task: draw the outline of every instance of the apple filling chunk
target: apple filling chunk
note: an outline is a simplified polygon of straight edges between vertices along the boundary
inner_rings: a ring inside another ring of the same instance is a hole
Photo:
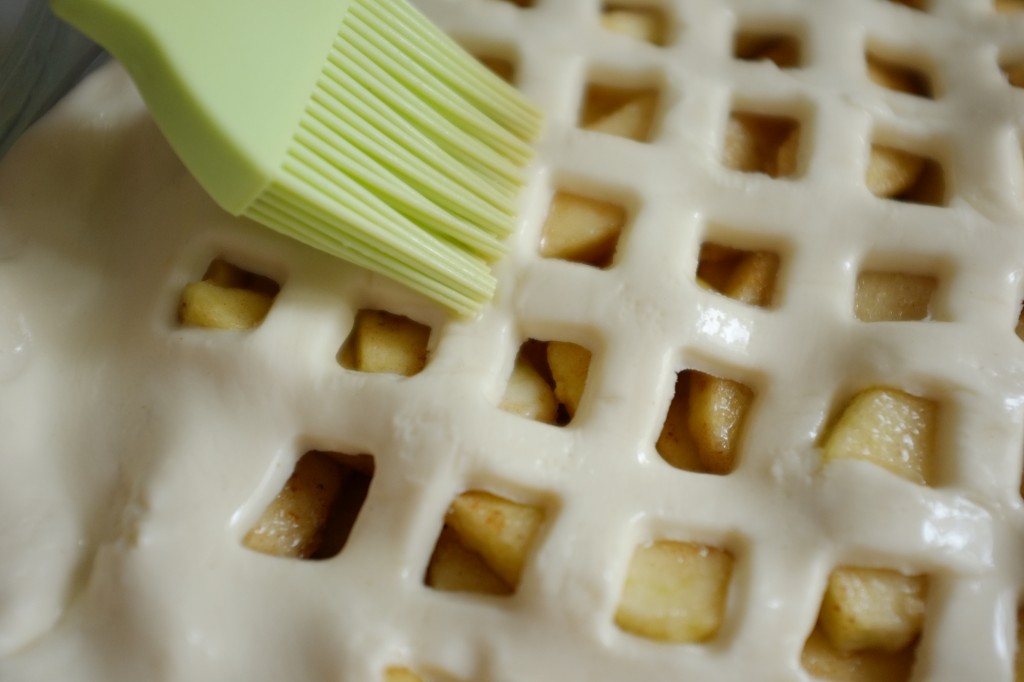
[[[645,142],[650,139],[654,126],[659,100],[658,90],[651,88],[628,88],[591,84],[587,88],[585,93],[579,121],[580,127],[587,130],[625,138],[636,141]]]
[[[584,393],[591,361],[591,351],[575,343],[560,341],[543,342],[531,339],[521,347],[499,408],[508,412],[546,423],[562,426],[567,424],[575,417]]]
[[[925,485],[931,481],[934,464],[938,418],[938,406],[934,401],[891,388],[879,387],[865,390],[856,395],[845,408],[827,436],[822,449],[823,463],[827,464],[841,460],[858,460],[872,463],[914,483]]]
[[[426,572],[424,583],[433,588],[444,591],[470,592],[493,595],[510,595],[517,589],[528,556],[545,516],[545,510],[539,506],[516,502],[484,491],[475,490],[462,493],[451,504]]]
[[[689,471],[722,475],[730,473],[736,467],[745,423],[754,395],[752,389],[739,382],[692,370],[687,370],[677,375],[675,392],[656,445],[657,452],[672,466]]]
[[[184,326],[224,330],[237,330],[250,329],[259,325],[267,315],[280,288],[274,280],[243,269],[221,258],[217,258],[211,262],[201,280],[187,284],[181,295],[178,311],[179,322]]]
[[[802,657],[803,666],[815,677],[842,682],[903,682],[909,678],[913,667],[916,645],[923,627],[928,588],[927,578],[923,576],[909,576],[892,570],[855,567],[840,567],[831,574],[821,606],[816,627],[806,642]]]
[[[339,352],[338,361],[345,368],[364,372],[396,374],[403,376],[411,376],[419,373],[425,368],[428,355],[428,344],[431,332],[430,327],[405,317],[380,310],[365,309],[358,312],[351,333]]]
[[[691,643],[709,641],[717,634],[723,622],[733,566],[733,557],[727,550],[697,543],[660,540],[636,549],[630,564],[615,618],[616,624],[623,630],[642,637],[669,643]]]

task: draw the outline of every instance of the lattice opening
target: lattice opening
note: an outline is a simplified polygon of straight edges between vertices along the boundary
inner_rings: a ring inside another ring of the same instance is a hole
[[[251,550],[274,556],[301,559],[325,559],[337,555],[344,547],[366,498],[374,472],[374,458],[369,455],[349,455],[331,452],[311,451],[302,456],[283,488],[243,539],[243,544]]]
[[[707,642],[716,636],[724,620],[734,561],[732,554],[724,549],[699,543],[659,540],[637,548],[632,558],[615,615],[615,624],[625,631],[638,636],[666,643],[686,643]]]
[[[611,265],[628,216],[626,208],[621,204],[568,192],[560,191],[553,198],[543,228],[539,252],[542,257],[559,259],[586,264],[603,269]]]
[[[224,330],[238,330],[255,328],[260,325],[268,313],[280,289],[279,284],[268,277],[245,270],[221,258],[216,258],[211,262],[200,281],[188,283],[183,289],[178,308],[178,321],[184,326]]]
[[[575,416],[582,400],[588,378],[592,352],[578,344],[562,341],[552,341],[544,342],[529,338],[520,348],[502,400],[499,406],[502,410],[544,423],[561,426],[567,425]]]
[[[940,414],[939,405],[933,400],[890,387],[872,387],[858,393],[842,408],[833,420],[821,443],[822,461],[823,467],[842,460],[853,460],[871,463],[916,484],[929,485],[935,480],[937,437]]]
[[[657,87],[621,87],[591,82],[587,85],[579,115],[579,126],[584,129],[641,142],[646,142],[651,139],[655,131],[660,95]]]
[[[994,8],[997,13],[1013,13],[1024,12],[1024,0],[994,0]]]
[[[669,23],[665,10],[658,6],[631,5],[623,5],[612,2],[605,4],[602,10],[601,21],[603,27],[610,31],[625,35],[636,40],[650,43],[659,46],[665,46],[669,41]]]
[[[428,345],[432,328],[406,317],[379,310],[363,309],[358,312],[351,332],[337,355],[338,362],[347,369],[373,373],[385,373],[409,376],[417,374],[425,368],[428,358]]]
[[[704,242],[701,247],[696,274],[698,283],[703,286],[726,296],[754,306],[769,307],[774,297],[779,266],[779,257],[777,253],[762,250],[752,251],[738,249],[712,242]]]
[[[910,203],[943,206],[947,204],[945,174],[941,166],[937,161],[907,150],[880,144],[872,144],[865,180],[869,190],[878,197]]]
[[[389,667],[384,674],[384,682],[460,682],[455,678],[446,674],[433,671],[426,672],[420,671],[415,672],[405,667]]]
[[[475,490],[462,493],[451,504],[444,519],[444,523],[425,573],[424,584],[437,590],[506,596],[514,593],[518,587],[527,560],[546,515],[544,508],[539,505],[521,503],[483,491]]]
[[[840,567],[830,577],[815,627],[805,644],[802,656],[803,667],[815,677],[832,680],[903,682],[911,678],[927,604],[928,582],[926,576],[907,576],[892,570],[852,567]]]
[[[1000,68],[1010,85],[1017,88],[1024,88],[1024,57],[1019,57],[1015,58],[1004,58],[1000,63]]]
[[[1015,682],[1019,682],[1020,680],[1024,680],[1024,606],[1019,605],[1016,615],[1016,649],[1014,659]]]
[[[873,82],[882,87],[890,90],[928,99],[934,99],[935,95],[932,80],[927,72],[911,65],[888,59],[868,50],[865,55],[868,76]]]
[[[801,125],[798,120],[788,117],[756,114],[734,111],[730,116],[725,137],[723,163],[729,169],[750,173],[762,173],[774,178],[789,177],[797,175]]]
[[[854,301],[854,312],[857,319],[867,322],[894,321],[915,321],[932,319],[932,300],[939,281],[933,276],[900,272],[872,271],[861,272],[857,280]]]
[[[771,61],[781,69],[798,68],[803,64],[801,42],[795,34],[772,31],[741,30],[737,32],[734,39],[733,52],[735,58],[744,61]]]
[[[500,56],[485,54],[475,54],[477,60],[502,79],[510,84],[514,84],[516,74],[517,66],[514,60]]]
[[[892,4],[904,6],[915,10],[924,12],[929,9],[929,0],[887,0]]]
[[[514,5],[521,8],[527,9],[535,6],[537,0],[493,0],[491,1],[503,2]]]
[[[754,391],[748,386],[739,382],[693,370],[685,370],[677,374],[675,391],[655,447],[663,459],[674,467],[687,471],[720,475],[729,474],[737,467],[742,447],[745,423],[755,396]]]
[[[1015,332],[1018,337],[1024,342],[1024,303],[1022,303],[1022,307],[1018,314],[1018,319],[1015,328]]]

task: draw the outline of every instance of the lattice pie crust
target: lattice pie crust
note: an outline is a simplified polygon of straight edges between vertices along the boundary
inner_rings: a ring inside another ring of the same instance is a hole
[[[456,320],[394,285],[219,213],[175,160],[116,65],[93,76],[0,163],[0,680],[490,680],[1021,680],[1018,640],[1024,548],[1021,476],[1024,429],[1024,67],[1024,4],[1018,0],[517,0],[421,0],[420,5],[482,60],[540,104],[548,117],[509,256],[497,264],[498,298],[479,320]]]

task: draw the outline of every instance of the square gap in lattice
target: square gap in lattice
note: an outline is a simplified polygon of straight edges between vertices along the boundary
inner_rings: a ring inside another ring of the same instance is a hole
[[[1013,55],[1004,55],[999,62],[1000,68],[1008,82],[1012,86],[1016,88],[1024,88],[1024,55],[1015,54]]]
[[[865,61],[867,73],[870,80],[882,88],[926,99],[933,99],[937,96],[934,80],[929,71],[915,64],[909,60],[883,55],[883,51],[868,48],[865,53]]]
[[[625,632],[656,641],[674,644],[707,642],[713,640],[721,629],[726,616],[729,592],[735,560],[733,554],[726,548],[710,544],[670,539],[659,539],[636,547],[630,562],[614,617],[616,625]]]
[[[869,322],[942,321],[943,317],[934,304],[935,294],[939,286],[939,275],[917,271],[893,270],[876,267],[864,267],[857,276],[853,305],[854,316],[860,321]]]
[[[733,55],[738,60],[751,62],[770,61],[781,69],[791,69],[803,66],[804,60],[801,37],[798,31],[790,29],[772,29],[746,28],[740,27],[734,36]]]
[[[610,1],[603,4],[601,12],[601,24],[606,30],[627,36],[635,40],[650,43],[657,46],[664,46],[670,42],[670,23],[668,13],[660,4],[643,4],[631,2],[620,2]]]
[[[1015,633],[1016,649],[1014,659],[1014,671],[1024,671],[1024,604],[1018,603],[1015,622]]]
[[[558,189],[553,197],[542,230],[539,252],[542,257],[564,260],[604,269],[612,265],[620,241],[629,219],[626,201],[616,200],[614,191],[600,191],[601,198],[596,198],[597,190],[581,191]]]
[[[945,168],[938,160],[920,153],[886,142],[876,141],[871,146],[865,181],[868,188],[874,195],[880,198],[925,205],[944,206],[948,204],[948,191]]]
[[[386,669],[381,682],[463,682],[460,679],[452,675],[432,668],[427,670],[419,669],[415,670],[402,666],[393,666]]]
[[[526,9],[531,8],[535,6],[538,0],[489,0],[495,2],[502,2],[508,4],[514,5],[520,8]]]
[[[503,80],[514,85],[515,81],[519,59],[515,48],[498,44],[483,42],[471,39],[460,41],[464,48],[480,62]]]
[[[914,10],[925,12],[929,10],[930,0],[883,0],[891,4],[907,7]]]
[[[869,463],[918,485],[934,485],[938,468],[938,435],[943,411],[937,401],[929,397],[908,392],[898,387],[889,385],[876,385],[862,389],[835,410],[819,443],[823,467],[842,461],[854,460]]]
[[[458,495],[449,507],[424,576],[424,584],[436,590],[455,592],[466,592],[507,597],[517,590],[524,569],[546,516],[545,506],[536,502],[519,502],[482,490],[471,490]]]
[[[337,555],[344,547],[366,498],[374,472],[374,458],[369,455],[349,455],[335,452],[309,451],[300,458],[285,485],[243,539],[244,546],[251,550],[274,556],[301,559],[325,559]]]
[[[260,325],[268,313],[280,289],[279,283],[268,277],[244,269],[222,258],[218,257],[211,262],[200,280],[187,284],[181,294],[178,309],[178,321],[182,326],[224,330],[235,330],[250,329]]]
[[[696,273],[698,284],[730,298],[759,307],[770,307],[775,297],[777,276],[779,271],[780,259],[777,252],[763,249],[747,250],[735,246],[733,240],[728,244],[715,240],[705,242],[701,245]]]
[[[735,470],[741,457],[744,439],[744,429],[755,395],[751,387],[741,382],[692,369],[677,373],[673,397],[656,444],[659,455],[669,464],[678,469],[690,472],[725,475]]]
[[[603,79],[591,78],[586,85],[578,117],[578,124],[582,129],[641,142],[649,142],[656,133],[662,97],[660,84],[652,82],[654,78],[635,75],[625,76],[619,73],[617,78]],[[632,83],[626,86],[623,82]]]
[[[1024,12],[1024,0],[993,0],[993,7],[997,13],[1004,13],[1008,14]]]
[[[926,613],[928,594],[928,578],[923,575],[906,575],[895,570],[847,566],[834,569],[829,579],[814,629],[806,641],[801,657],[803,666],[814,678],[837,680],[884,680],[888,682],[904,682],[911,678]]]
[[[376,309],[363,309],[357,313],[351,332],[336,356],[341,367],[361,372],[394,374],[408,377],[419,373],[425,368],[428,358],[428,346],[432,329],[428,326],[403,316]]]
[[[592,354],[591,350],[573,342],[563,341],[540,341],[530,338],[520,347],[499,407],[504,411],[551,425],[564,426],[570,423],[576,415],[588,381]]]
[[[726,129],[722,161],[726,168],[747,173],[761,173],[773,178],[795,177],[798,173],[801,138],[801,121],[796,117],[777,114],[766,114],[740,110],[732,110]]]

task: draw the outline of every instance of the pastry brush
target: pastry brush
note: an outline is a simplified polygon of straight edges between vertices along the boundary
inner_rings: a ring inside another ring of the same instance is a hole
[[[492,296],[496,284],[488,263],[503,254],[503,240],[517,221],[516,197],[540,122],[539,113],[514,89],[465,52],[404,0],[51,0],[54,12],[108,49],[128,70],[162,132],[200,185],[228,212],[247,217],[321,250],[397,280],[462,314],[475,314]]]

